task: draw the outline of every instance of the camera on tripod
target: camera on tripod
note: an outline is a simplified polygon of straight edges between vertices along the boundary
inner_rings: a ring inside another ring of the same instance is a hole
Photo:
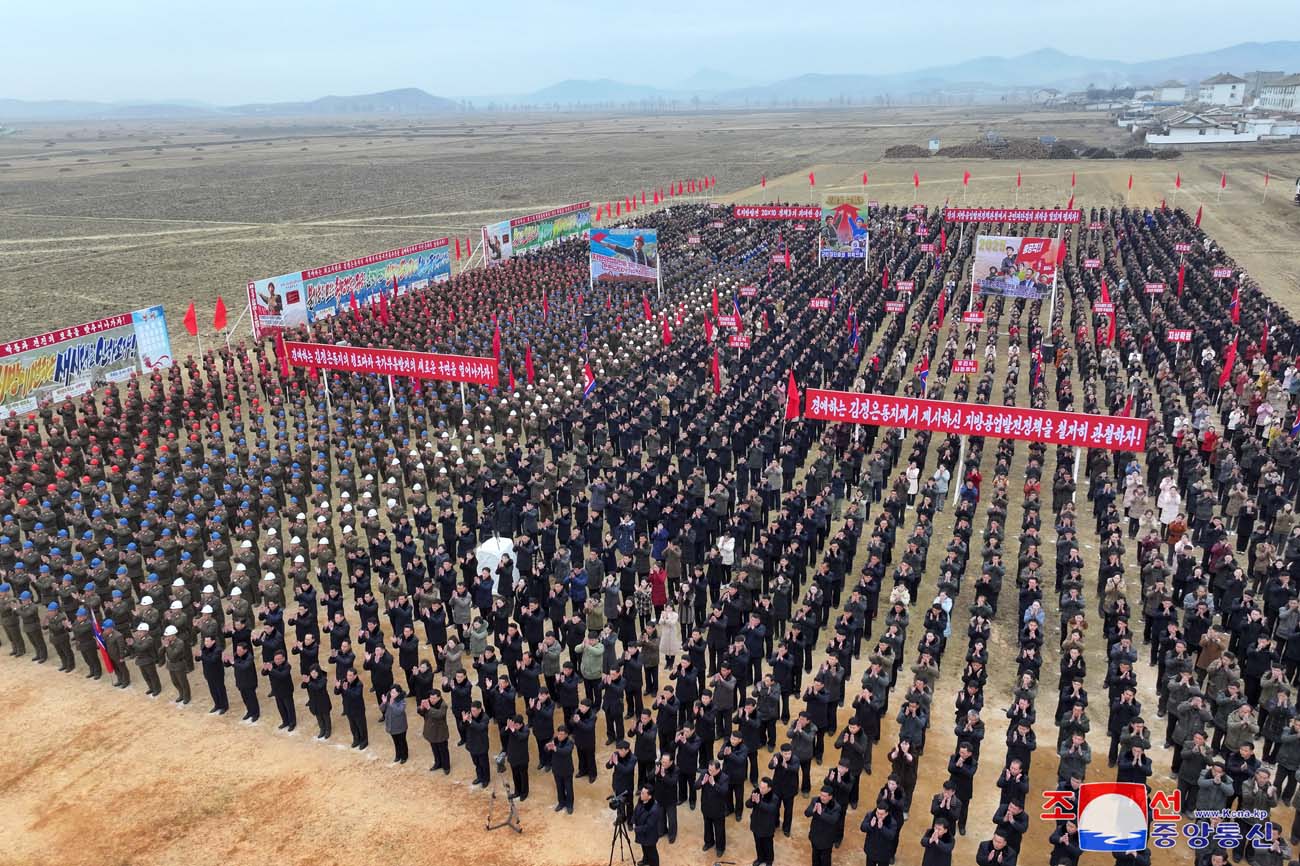
[[[615,794],[607,798],[607,804],[610,809],[615,812],[615,826],[623,826],[630,822],[631,818],[631,805],[628,800],[619,795]]]

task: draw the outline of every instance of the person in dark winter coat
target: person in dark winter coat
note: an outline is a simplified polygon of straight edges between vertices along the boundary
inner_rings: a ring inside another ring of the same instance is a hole
[[[430,745],[433,756],[433,763],[429,771],[442,770],[445,775],[450,773],[448,706],[444,699],[441,691],[434,689],[425,700],[421,700],[417,707],[417,712],[423,719],[422,736]]]
[[[635,842],[641,846],[644,866],[659,866],[659,857],[657,845],[661,830],[662,815],[660,808],[653,798],[653,789],[649,786],[643,786],[639,791],[638,802],[632,814],[632,821]]]

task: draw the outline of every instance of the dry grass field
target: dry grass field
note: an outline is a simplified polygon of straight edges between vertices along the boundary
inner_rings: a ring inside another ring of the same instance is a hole
[[[1175,170],[1185,178],[1179,204],[1207,203],[1206,227],[1280,297],[1292,293],[1300,279],[1300,259],[1284,254],[1300,214],[1289,202],[1292,179],[1300,173],[1300,153],[1270,149],[1230,155],[1194,151],[1178,161],[1101,161],[881,160],[886,147],[940,137],[945,145],[968,142],[987,129],[1011,136],[1056,135],[1123,150],[1127,136],[1095,115],[988,109],[974,113],[954,108],[738,113],[675,116],[525,115],[326,125],[297,121],[24,127],[0,139],[0,336],[6,339],[153,303],[165,303],[175,325],[190,299],[209,307],[219,293],[238,311],[246,281],[448,234],[463,236],[488,221],[587,198],[604,202],[681,177],[715,175],[719,200],[756,201],[780,196],[805,202],[836,186],[860,186],[862,170],[870,170],[870,192],[881,201],[912,200],[912,170],[922,173],[922,201],[961,200],[961,172],[971,170],[968,204],[1011,205],[1017,168],[1024,174],[1020,203],[1065,204],[1070,173],[1077,173],[1080,206],[1122,203],[1128,173],[1134,173],[1133,203],[1150,205],[1172,195]],[[1267,209],[1259,208],[1264,169],[1276,179]],[[1220,205],[1215,203],[1220,171],[1228,170],[1231,184]],[[818,189],[810,192],[805,175],[817,171]]]
[[[1289,201],[1300,152],[1268,149],[1228,154],[1195,151],[1176,161],[881,160],[884,147],[938,137],[955,144],[991,128],[1008,135],[1055,135],[1123,147],[1119,131],[1094,117],[1017,112],[903,111],[723,114],[694,117],[506,117],[426,124],[334,127],[257,124],[24,129],[0,142],[0,339],[158,302],[167,304],[176,346],[193,347],[178,322],[191,298],[210,309],[216,293],[241,310],[244,281],[451,233],[463,236],[486,221],[586,198],[602,201],[679,177],[714,174],[721,201],[816,200],[825,191],[861,188],[861,171],[869,170],[872,199],[912,202],[912,172],[921,174],[920,201],[962,203],[962,171],[972,171],[967,205],[1014,205],[1016,169],[1023,172],[1020,205],[1065,205],[1072,171],[1077,175],[1076,202],[1083,207],[1122,204],[1130,171],[1137,206],[1173,199],[1175,171],[1183,176],[1179,206],[1205,205],[1205,227],[1274,295],[1300,314],[1300,260],[1294,245],[1300,213]],[[469,760],[453,747],[451,779],[426,773],[427,746],[412,726],[412,764],[390,768],[388,742],[373,723],[370,755],[312,742],[308,724],[290,737],[264,721],[257,729],[207,715],[202,680],[194,676],[197,701],[184,709],[20,661],[0,657],[0,739],[9,746],[0,758],[0,866],[35,863],[55,853],[65,866],[134,864],[373,863],[597,864],[609,856],[608,775],[592,787],[580,781],[575,815],[554,815],[550,778],[533,772],[533,797],[521,806],[525,837],[482,832],[488,795],[469,792]],[[954,862],[968,863],[996,802],[992,766],[981,770],[980,796]],[[917,864],[926,803],[944,779],[937,773],[922,777],[897,863]],[[988,689],[988,762],[999,760],[1010,675],[996,667]],[[707,864],[716,858],[699,850],[699,818],[682,808],[683,839],[660,848],[664,864]],[[1051,729],[1040,722],[1033,790],[1052,787],[1056,766]],[[949,710],[942,709],[927,746],[927,767],[953,750]],[[778,863],[807,862],[806,822],[799,820],[792,840],[777,839]],[[729,823],[728,861],[749,862],[753,850],[746,824]],[[1035,821],[1019,862],[1046,863],[1048,828]],[[864,806],[880,785],[892,720],[876,753],[877,773],[863,782]],[[861,834],[851,826],[836,863],[860,863]],[[953,694],[960,663],[946,666],[939,692]],[[1014,632],[1003,626],[994,654],[1014,652]],[[1156,787],[1169,787],[1167,755],[1157,760]],[[1259,204],[1264,170],[1276,178],[1266,206]],[[1191,862],[1184,846],[1154,862]],[[1090,688],[1100,693],[1101,664],[1090,666]],[[1229,189],[1216,201],[1220,171],[1229,172]],[[1114,778],[1096,759],[1091,779]],[[1106,750],[1094,717],[1093,749]],[[1141,699],[1154,703],[1153,674]],[[816,171],[817,189],[808,190],[807,171]]]

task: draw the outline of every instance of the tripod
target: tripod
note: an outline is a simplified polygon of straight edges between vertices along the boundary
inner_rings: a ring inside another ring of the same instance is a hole
[[[485,827],[489,831],[507,827],[518,834],[522,834],[522,829],[515,801],[515,794],[510,788],[508,782],[503,784],[498,780],[498,775],[493,775],[491,797]],[[508,811],[504,819],[494,823],[493,819],[498,799],[498,787],[504,787],[508,807]]]
[[[635,856],[634,851],[627,827],[627,822],[616,819],[613,836],[611,840],[611,847],[609,861],[610,866],[613,866],[615,849],[618,848],[620,864],[631,858],[635,863]]]

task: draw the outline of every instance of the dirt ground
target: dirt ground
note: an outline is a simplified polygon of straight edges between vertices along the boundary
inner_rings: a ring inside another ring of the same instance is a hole
[[[1194,154],[1169,162],[879,160],[883,146],[940,135],[952,139],[1020,122],[1038,134],[1062,134],[1037,115],[971,119],[958,113],[891,112],[859,115],[759,114],[656,121],[646,118],[503,121],[468,129],[419,128],[413,133],[292,129],[203,130],[185,129],[115,130],[112,145],[95,141],[95,131],[0,143],[0,307],[3,337],[16,336],[162,300],[168,306],[178,347],[179,317],[189,299],[240,298],[244,280],[474,227],[487,220],[589,196],[595,201],[684,174],[717,174],[720,200],[815,200],[824,192],[861,188],[861,172],[868,169],[873,199],[911,202],[913,169],[921,173],[920,201],[962,203],[961,172],[972,171],[967,205],[1013,206],[1016,168],[1022,171],[1021,205],[1065,204],[1073,171],[1079,206],[1123,203],[1128,173],[1134,173],[1133,204],[1172,203],[1174,171],[1183,175],[1179,206],[1205,205],[1205,227],[1281,301],[1300,311],[1300,259],[1279,239],[1294,237],[1300,214],[1288,198],[1300,161],[1297,153]],[[278,862],[442,864],[476,858],[485,863],[593,864],[607,862],[611,832],[607,773],[594,785],[578,782],[575,815],[555,815],[550,778],[533,772],[533,796],[521,806],[524,836],[482,830],[490,796],[467,788],[472,775],[464,749],[452,748],[452,778],[427,773],[428,746],[411,731],[412,763],[391,767],[388,739],[375,729],[370,754],[313,742],[306,724],[293,736],[239,724],[236,716],[208,717],[201,680],[195,677],[196,701],[186,708],[121,690],[0,656],[6,700],[0,714],[0,739],[12,745],[0,758],[0,865],[33,863],[55,851],[66,865]],[[937,712],[897,864],[919,864],[926,805],[946,777],[942,765],[953,748],[949,706],[959,680],[961,648],[954,647],[938,688]],[[967,836],[960,838],[953,862],[968,863],[979,840],[988,837],[1012,673],[995,665],[986,693],[988,734]],[[884,753],[897,737],[889,720],[837,863],[860,863],[862,835],[855,826],[885,777]],[[714,863],[699,847],[700,820],[682,807],[678,844],[659,846],[665,865]],[[1056,770],[1051,723],[1042,720],[1032,790],[1052,788]],[[1037,821],[1035,803],[1020,862],[1045,863],[1051,826]],[[1105,766],[1104,701],[1093,699],[1093,780],[1115,778]],[[778,863],[807,862],[806,821],[799,819],[793,840],[777,839]],[[729,824],[728,861],[747,863],[754,853],[747,822]],[[993,658],[1015,652],[1014,604],[995,626]],[[1104,696],[1099,634],[1086,685],[1093,696]],[[1153,788],[1172,788],[1168,754],[1157,748]],[[1154,710],[1154,673],[1142,665],[1143,702]],[[1258,203],[1265,168],[1277,179],[1265,208]],[[1154,862],[1191,862],[1184,846]],[[1219,174],[1227,169],[1230,187],[1216,204]],[[946,540],[952,521],[941,514],[936,534]],[[994,447],[988,446],[982,469],[991,478]],[[933,597],[933,574],[922,583],[921,597]],[[193,146],[203,147],[203,161],[188,164]],[[599,156],[613,149],[628,168]],[[1056,654],[1049,652],[1043,671],[1056,671]],[[808,190],[807,171],[817,171],[817,190]],[[955,610],[971,603],[968,586]],[[1021,515],[1014,499],[1008,523]],[[1041,714],[1055,702],[1044,693]]]

